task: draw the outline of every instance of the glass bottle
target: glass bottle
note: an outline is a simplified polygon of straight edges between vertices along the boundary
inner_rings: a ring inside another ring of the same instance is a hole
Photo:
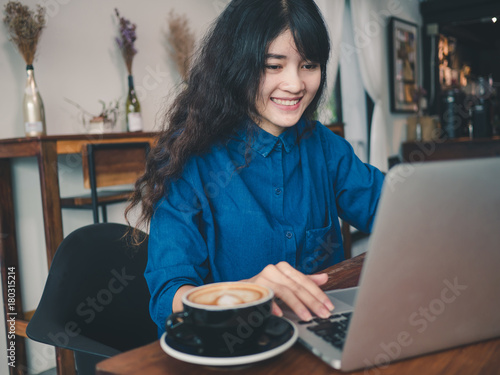
[[[38,137],[46,134],[46,129],[44,105],[34,78],[34,70],[33,65],[27,65],[26,69],[27,75],[27,81],[24,94],[23,105],[23,113],[25,132],[26,136],[31,137]]]
[[[129,74],[128,79],[128,92],[126,104],[126,111],[127,129],[129,132],[133,132],[142,131],[143,128],[140,103],[139,102],[135,90],[133,80],[133,76]]]

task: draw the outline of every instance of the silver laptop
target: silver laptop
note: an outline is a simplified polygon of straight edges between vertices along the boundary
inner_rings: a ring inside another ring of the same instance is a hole
[[[305,323],[299,321],[293,313],[286,311],[285,316],[297,324],[299,331],[299,341],[333,367],[345,371],[384,365],[402,359],[500,336],[500,158],[490,158],[416,164],[401,164],[393,168],[387,175],[360,280],[359,287],[328,292],[336,308],[331,319]],[[338,333],[347,326],[347,333]]]

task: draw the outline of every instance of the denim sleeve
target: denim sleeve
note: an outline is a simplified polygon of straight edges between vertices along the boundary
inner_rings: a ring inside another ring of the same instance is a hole
[[[352,225],[362,232],[369,233],[371,232],[379,200],[384,179],[383,173],[373,166],[362,162],[356,155],[352,147],[347,141],[342,138],[337,136],[330,132],[327,136],[330,147],[329,170],[333,174],[334,188],[339,217]]]
[[[172,312],[172,304],[173,298],[179,287],[183,285],[202,285],[209,271],[207,257],[207,245],[199,229],[199,224],[201,209],[199,195],[185,179],[181,178],[170,184],[167,196],[160,200],[156,207],[151,222],[148,249],[148,262],[145,273],[145,277],[151,294],[150,307],[150,313],[153,320],[159,327],[159,333],[163,332],[166,319]]]

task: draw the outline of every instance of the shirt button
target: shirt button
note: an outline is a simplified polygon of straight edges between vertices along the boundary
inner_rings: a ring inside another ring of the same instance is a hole
[[[287,239],[291,239],[293,237],[293,233],[291,231],[287,231],[285,235]]]
[[[282,189],[280,188],[276,188],[275,190],[275,194],[278,195],[280,195],[282,193]]]

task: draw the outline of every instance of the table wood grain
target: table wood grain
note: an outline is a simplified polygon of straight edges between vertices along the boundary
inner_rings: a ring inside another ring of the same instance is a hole
[[[187,374],[206,375],[226,374],[236,372],[241,375],[271,375],[275,374],[298,375],[304,375],[343,374],[329,366],[298,343],[288,350],[278,356],[256,364],[231,368],[213,367],[189,364],[173,358],[163,352],[158,341],[150,344],[116,356],[101,362],[97,366],[96,375],[134,375],[138,374],[159,375],[183,375]],[[383,368],[374,368],[351,373],[358,375],[363,375],[444,374],[448,375],[457,374],[465,375],[480,374],[500,374],[500,339],[497,339],[394,363]],[[329,279],[325,289],[336,289],[357,286],[359,279],[360,273],[364,258],[363,254],[357,257],[350,259],[328,269]]]

